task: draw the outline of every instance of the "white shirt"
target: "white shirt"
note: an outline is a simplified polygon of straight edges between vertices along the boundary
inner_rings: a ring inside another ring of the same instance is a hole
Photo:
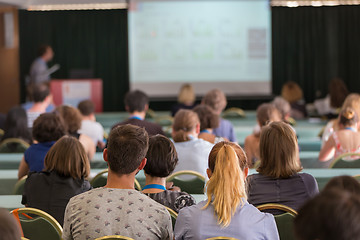
[[[102,142],[104,137],[104,130],[101,124],[97,122],[89,120],[82,120],[81,128],[80,128],[78,132],[81,134],[83,134],[89,136],[93,141],[95,145],[96,147],[98,142],[98,141]]]
[[[190,170],[198,172],[203,175],[207,177],[206,170],[208,167],[208,157],[211,150],[214,145],[202,139],[195,138],[191,140],[184,142],[176,142],[174,143],[178,156],[179,160],[177,165],[175,168],[174,172],[185,170]]]

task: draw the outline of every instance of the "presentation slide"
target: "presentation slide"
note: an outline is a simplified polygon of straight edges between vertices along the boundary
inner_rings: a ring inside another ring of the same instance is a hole
[[[131,89],[141,89],[151,96],[163,97],[168,96],[176,96],[181,85],[185,83],[192,83],[198,95],[202,95],[212,88],[220,88],[228,95],[267,95],[271,93],[271,25],[270,6],[268,0],[179,0],[130,0],[129,5],[128,23],[129,39],[129,68]]]

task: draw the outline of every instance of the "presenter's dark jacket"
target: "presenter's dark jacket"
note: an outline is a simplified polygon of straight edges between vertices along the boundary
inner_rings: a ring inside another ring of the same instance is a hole
[[[62,227],[63,224],[64,214],[66,206],[70,199],[74,196],[87,191],[92,188],[89,182],[83,179],[75,179],[71,177],[66,177],[59,175],[55,170],[50,172],[30,172],[25,183],[22,199],[22,203],[28,207],[36,208],[44,211],[48,213],[52,216],[59,222]]]

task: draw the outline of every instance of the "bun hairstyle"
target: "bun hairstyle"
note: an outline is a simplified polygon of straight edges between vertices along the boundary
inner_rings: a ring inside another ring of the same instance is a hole
[[[208,165],[210,170],[212,171],[212,175],[206,185],[207,189],[207,194],[208,200],[203,209],[207,208],[210,204],[213,205],[215,213],[218,219],[218,224],[224,227],[228,226],[231,222],[231,218],[240,204],[243,205],[247,198],[245,187],[245,177],[243,171],[247,167],[246,162],[247,162],[246,155],[242,148],[235,143],[229,142],[218,142],[212,149],[209,155]]]
[[[339,119],[340,124],[341,124],[345,127],[349,127],[355,125],[358,121],[358,117],[354,109],[350,108],[351,107],[346,107],[340,112]]]
[[[174,117],[174,121],[172,126],[173,130],[172,137],[175,142],[183,142],[191,140],[191,138],[189,135],[196,127],[197,124],[200,124],[200,121],[198,115],[194,112],[190,110],[186,110],[182,109],[178,111]]]
[[[275,121],[280,121],[282,120],[282,116],[278,109],[275,106],[275,105],[268,103],[263,103],[257,108],[256,113],[257,119],[259,123],[260,127],[262,127],[266,125],[270,122]]]

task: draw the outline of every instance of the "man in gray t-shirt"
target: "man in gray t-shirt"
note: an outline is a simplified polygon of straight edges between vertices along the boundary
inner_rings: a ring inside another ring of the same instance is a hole
[[[71,198],[65,210],[63,240],[74,239],[93,239],[104,236],[113,235],[120,235],[130,237],[136,239],[173,239],[172,223],[170,216],[165,207],[156,202],[138,191],[134,190],[134,182],[136,173],[142,169],[146,165],[146,160],[145,156],[148,148],[148,135],[144,128],[131,125],[125,125],[114,128],[110,133],[107,147],[104,151],[104,160],[108,162],[109,168],[107,183],[106,187],[94,189]]]

